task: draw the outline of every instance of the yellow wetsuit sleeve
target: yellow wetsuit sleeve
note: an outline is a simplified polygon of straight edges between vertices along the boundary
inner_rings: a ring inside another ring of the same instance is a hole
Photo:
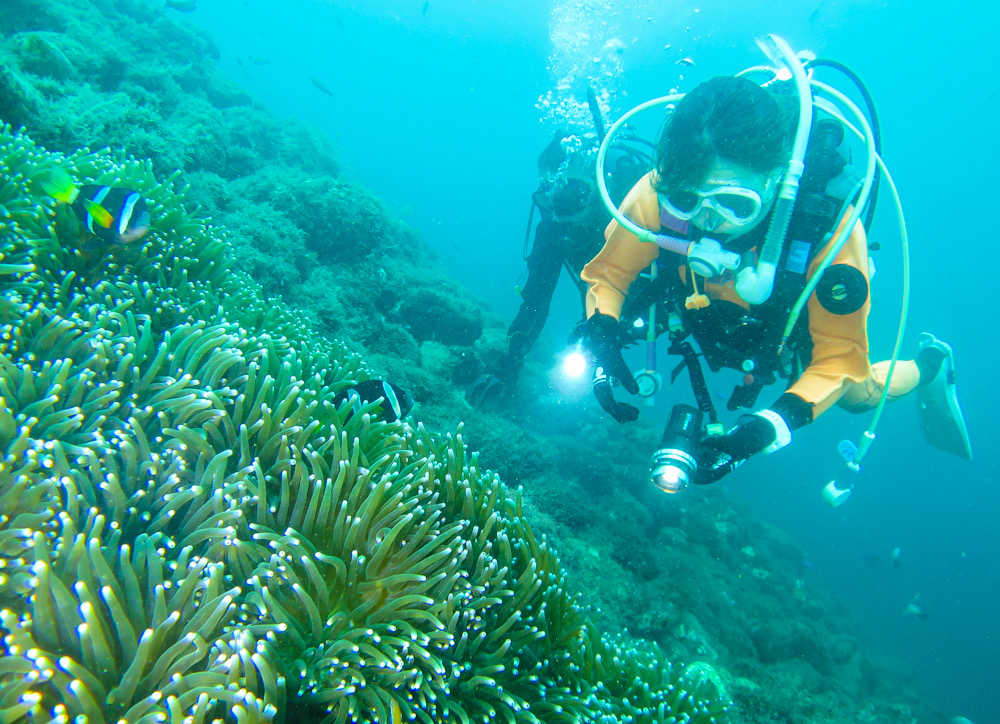
[[[605,231],[605,244],[602,249],[582,270],[581,279],[588,284],[586,303],[588,319],[597,311],[618,318],[630,285],[641,271],[657,258],[660,248],[653,243],[640,241],[637,236],[623,228],[617,221],[611,220]],[[624,216],[641,227],[653,231],[660,230],[659,207],[656,192],[652,185],[652,171],[637,182],[627,195],[620,208]]]
[[[857,311],[844,315],[833,314],[824,308],[814,293],[807,302],[810,334],[813,346],[811,360],[801,376],[788,390],[813,406],[813,420],[838,401],[851,384],[862,382],[871,375],[867,330],[867,322],[871,300],[870,291],[864,303]],[[852,234],[835,259],[834,264],[847,264],[861,271],[867,283],[869,279],[868,249],[864,229],[860,223],[856,223]],[[818,253],[808,269],[808,278],[812,277],[829,247]]]

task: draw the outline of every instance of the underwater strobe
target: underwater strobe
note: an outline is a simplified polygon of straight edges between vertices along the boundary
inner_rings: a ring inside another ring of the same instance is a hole
[[[664,492],[673,494],[683,491],[692,480],[697,470],[697,464],[694,453],[700,440],[703,414],[699,409],[683,404],[675,404],[664,431],[660,449],[653,454],[651,469],[651,479],[654,485]]]

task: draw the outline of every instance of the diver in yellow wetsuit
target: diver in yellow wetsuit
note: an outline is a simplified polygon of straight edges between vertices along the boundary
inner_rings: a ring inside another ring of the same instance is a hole
[[[675,241],[714,244],[719,251],[740,255],[732,269],[693,261],[685,254],[644,241],[614,220],[606,228],[604,248],[584,267],[581,277],[589,286],[582,340],[599,368],[594,391],[603,408],[621,422],[636,419],[637,409],[614,399],[609,382],[618,381],[634,395],[639,387],[622,357],[619,316],[630,285],[649,264],[657,263],[666,307],[682,325],[681,335],[692,335],[712,371],[727,367],[745,372],[744,383],[735,390],[729,408],[752,407],[761,388],[781,377],[790,381],[786,391],[766,407],[743,417],[726,433],[704,438],[699,446],[697,483],[714,482],[757,453],[775,451],[791,442],[792,433],[836,404],[852,411],[865,411],[877,403],[885,384],[887,363],[870,364],[867,319],[870,307],[868,242],[860,220],[822,277],[786,343],[780,344],[791,306],[805,288],[836,235],[829,233],[845,222],[850,196],[836,189],[855,187],[846,161],[835,153],[844,132],[832,118],[813,122],[798,195],[770,293],[761,300],[751,285],[742,297],[739,270],[757,263],[780,185],[789,163],[797,116],[778,94],[742,77],[716,77],[698,86],[677,103],[658,141],[654,169],[633,187],[619,208],[626,219],[647,230],[669,233]],[[889,391],[890,400],[924,388],[925,431],[931,443],[965,457],[972,456],[956,399],[950,347],[924,334],[916,359],[898,362]]]

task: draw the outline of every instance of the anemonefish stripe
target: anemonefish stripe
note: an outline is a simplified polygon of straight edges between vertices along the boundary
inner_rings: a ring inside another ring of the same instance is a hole
[[[119,216],[118,231],[119,235],[124,234],[129,225],[135,205],[138,201],[140,196],[136,191],[127,196]]]
[[[384,396],[390,407],[397,419],[401,417],[401,409],[400,404],[394,390],[388,382],[383,382],[382,387]]]

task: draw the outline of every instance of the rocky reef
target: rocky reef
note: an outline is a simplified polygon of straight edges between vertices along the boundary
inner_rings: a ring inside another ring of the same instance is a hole
[[[0,603],[4,645],[0,671],[0,719],[11,722],[86,717],[91,721],[209,720],[454,721],[669,721],[670,716],[750,722],[945,722],[907,687],[906,668],[871,651],[836,598],[812,584],[803,550],[728,500],[722,487],[671,501],[648,486],[646,464],[658,430],[611,427],[591,410],[567,407],[547,385],[541,353],[525,367],[523,398],[501,411],[471,409],[462,389],[503,346],[504,323],[437,267],[427,245],[367,190],[344,176],[329,142],[313,129],[269,115],[216,69],[218,54],[209,38],[144,0],[7,0],[0,14],[0,121],[28,131],[4,130],[0,155],[0,341],[3,345],[0,495]],[[46,196],[39,180],[58,165],[78,180],[139,188],[153,210],[154,230],[141,248],[99,253],[85,251],[77,218]],[[385,422],[371,404],[354,416],[332,399],[372,375],[387,376],[418,399],[413,422]]]

